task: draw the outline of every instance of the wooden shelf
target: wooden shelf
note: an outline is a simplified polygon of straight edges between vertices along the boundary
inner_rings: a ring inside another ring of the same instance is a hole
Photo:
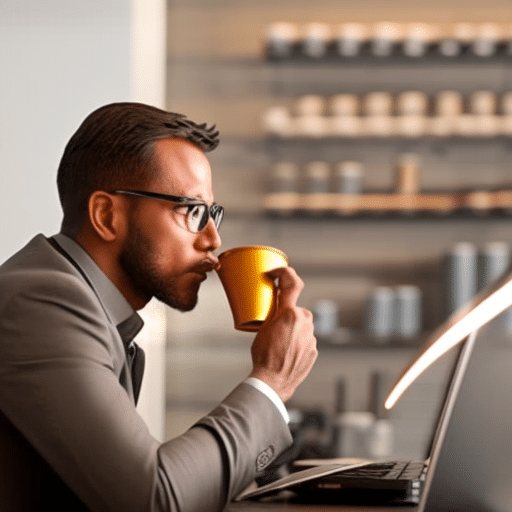
[[[503,216],[512,210],[512,190],[501,190],[499,191],[482,191],[408,194],[392,193],[365,193],[357,195],[332,193],[311,194],[299,193],[276,193],[268,194],[264,200],[264,209],[270,213],[307,213],[311,214],[326,213],[332,213],[348,217],[363,215],[410,214],[427,214],[433,216],[490,214]]]
[[[371,48],[371,41],[366,41],[362,46],[358,55],[350,56],[343,56],[337,51],[335,42],[328,43],[324,56],[318,57],[308,56],[303,50],[303,44],[299,41],[293,45],[289,54],[285,56],[277,55],[268,45],[264,49],[265,61],[275,64],[286,64],[290,65],[305,64],[309,65],[316,64],[328,64],[349,65],[358,64],[366,66],[370,64],[376,65],[381,64],[404,64],[408,66],[416,63],[420,64],[431,63],[452,65],[457,64],[465,65],[479,63],[508,63],[512,61],[512,55],[509,44],[506,40],[498,43],[494,54],[490,56],[479,56],[473,53],[469,44],[463,46],[459,55],[453,56],[446,56],[440,53],[439,48],[440,42],[434,42],[427,46],[425,53],[421,56],[409,56],[405,54],[400,43],[395,44],[391,54],[384,56],[373,55]]]
[[[364,350],[387,350],[398,349],[402,350],[411,349],[417,349],[421,347],[428,337],[429,333],[424,333],[412,338],[401,338],[393,336],[382,338],[377,338],[371,337],[362,331],[340,328],[330,337],[316,335],[319,349],[325,348],[328,349],[332,348],[341,349]]]

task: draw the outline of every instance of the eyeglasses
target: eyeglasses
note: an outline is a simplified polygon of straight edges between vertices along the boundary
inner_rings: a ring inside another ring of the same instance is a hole
[[[115,190],[110,193],[116,194],[120,194],[160,200],[178,204],[187,208],[184,214],[185,222],[185,228],[193,233],[197,233],[203,230],[206,226],[210,218],[212,218],[217,229],[219,229],[224,213],[224,207],[215,203],[211,206],[201,200],[186,197],[163,194],[152,192],[136,190]]]

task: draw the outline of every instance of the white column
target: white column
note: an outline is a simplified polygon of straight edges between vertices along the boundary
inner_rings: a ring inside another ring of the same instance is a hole
[[[165,108],[166,41],[167,12],[165,0],[131,0],[131,13],[130,88],[131,100],[149,104],[161,108]],[[146,367],[137,409],[146,422],[153,436],[160,441],[164,440],[165,424],[165,377],[166,343],[165,306],[153,299],[141,313],[146,324],[137,339],[146,352]]]

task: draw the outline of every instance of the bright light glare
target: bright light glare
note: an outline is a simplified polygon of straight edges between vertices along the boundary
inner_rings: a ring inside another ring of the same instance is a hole
[[[467,312],[463,312],[461,317],[455,320],[451,319],[446,324],[454,323],[445,330],[439,337],[435,336],[416,360],[412,363],[392,389],[384,404],[386,409],[391,409],[406,390],[427,368],[448,351],[476,330],[484,325],[512,305],[512,279],[509,275],[505,283],[501,282],[482,299],[477,296],[477,304],[469,308]]]

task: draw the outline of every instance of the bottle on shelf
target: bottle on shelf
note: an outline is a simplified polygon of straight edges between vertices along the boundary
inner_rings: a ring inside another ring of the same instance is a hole
[[[460,242],[453,245],[448,251],[444,258],[445,302],[445,316],[448,316],[469,302],[475,294],[477,289],[478,253],[476,246],[472,243],[468,242]]]
[[[313,309],[314,325],[315,335],[322,337],[332,337],[339,326],[339,306],[337,302],[329,299],[322,299],[315,302]]]
[[[480,252],[478,258],[478,291],[482,290],[496,280],[504,275],[508,271],[511,261],[511,253],[509,244],[503,241],[495,241],[485,243]]]
[[[377,342],[386,342],[393,334],[395,323],[394,317],[395,311],[395,293],[391,286],[378,286],[372,292],[367,301],[365,316],[365,332]]]
[[[350,215],[356,213],[360,208],[360,196],[363,192],[363,186],[364,168],[362,163],[357,161],[339,161],[334,166],[334,191],[342,196],[342,200],[340,197],[340,203],[337,211],[343,215]]]
[[[420,288],[414,285],[401,285],[396,287],[396,300],[395,305],[396,309],[395,316],[395,335],[401,339],[414,339],[421,333],[422,327],[422,296]]]
[[[399,154],[396,170],[396,192],[400,194],[413,195],[420,193],[420,164],[418,155],[414,153],[405,153],[400,155]]]

